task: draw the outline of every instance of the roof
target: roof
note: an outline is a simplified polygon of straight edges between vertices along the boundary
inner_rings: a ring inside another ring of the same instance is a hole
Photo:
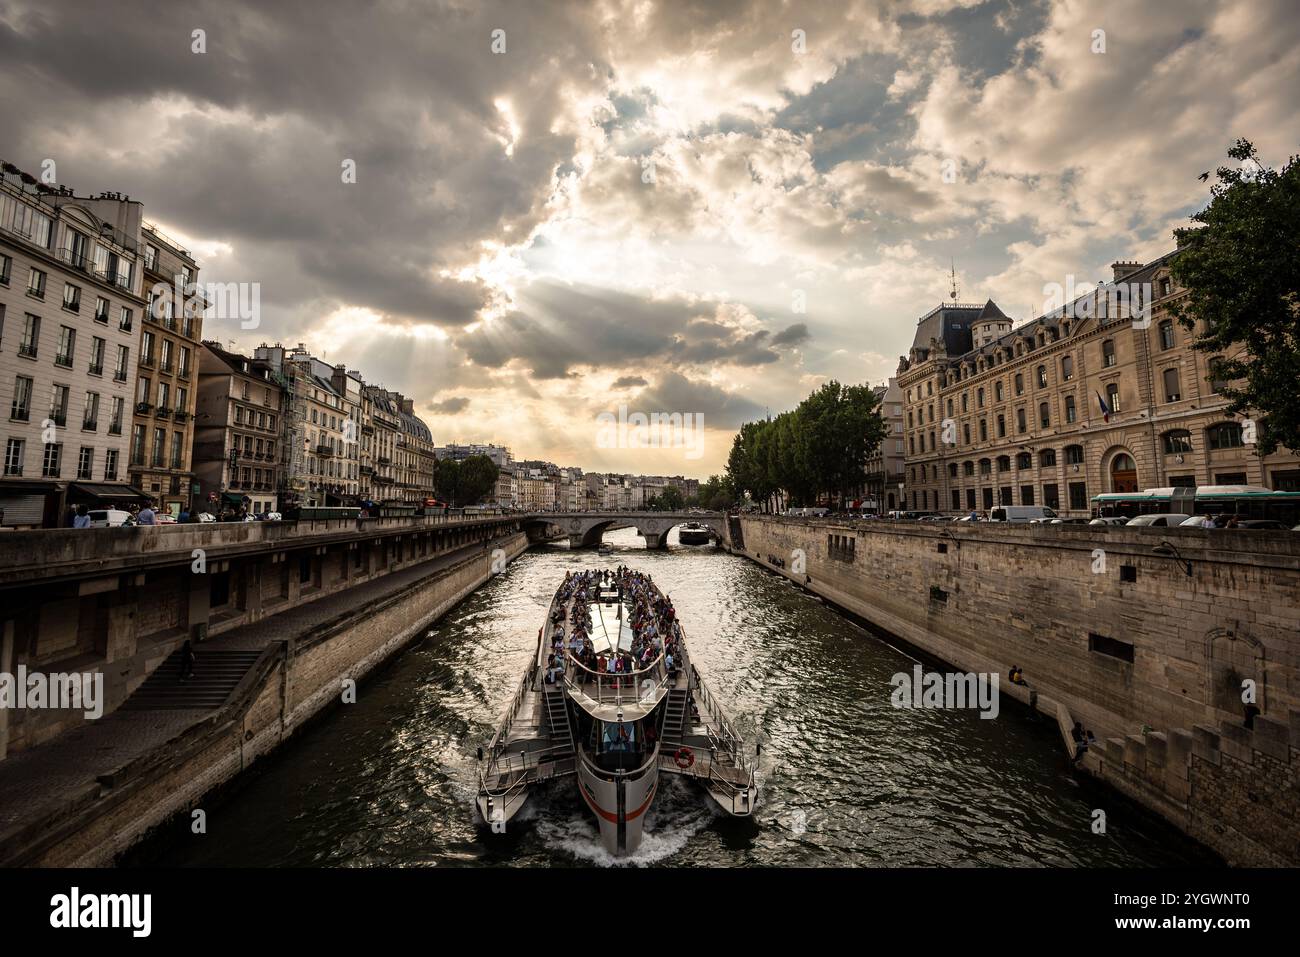
[[[918,322],[912,348],[928,350],[932,339],[942,341],[947,352],[951,355],[957,355],[970,351],[972,342],[970,327],[992,303],[991,299],[985,306],[970,304],[941,304],[922,316]]]

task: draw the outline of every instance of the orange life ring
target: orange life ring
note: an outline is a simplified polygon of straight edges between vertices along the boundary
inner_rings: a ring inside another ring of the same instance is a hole
[[[692,750],[688,747],[683,746],[676,751],[674,757],[675,762],[679,768],[686,769],[692,766],[694,762],[694,755]]]

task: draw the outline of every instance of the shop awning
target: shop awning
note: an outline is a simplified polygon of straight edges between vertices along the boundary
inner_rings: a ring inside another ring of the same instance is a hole
[[[246,500],[245,496],[239,493],[221,492],[221,501],[226,504],[230,504],[238,506],[243,505]]]
[[[82,483],[78,482],[69,484],[68,499],[69,504],[89,504],[145,503],[151,501],[151,497],[136,487],[123,483]]]

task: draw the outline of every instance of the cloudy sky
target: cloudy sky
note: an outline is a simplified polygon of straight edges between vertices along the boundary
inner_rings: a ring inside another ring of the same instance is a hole
[[[260,327],[213,319],[204,335],[248,350],[262,342],[298,343],[413,397],[437,440],[505,442],[519,455],[590,468],[704,476],[721,468],[739,422],[790,407],[824,381],[883,383],[910,344],[916,319],[946,296],[954,262],[963,301],[995,300],[1016,319],[1042,309],[1044,283],[1104,279],[1114,259],[1149,259],[1171,248],[1170,232],[1207,199],[1197,175],[1218,166],[1236,136],[1253,138],[1266,162],[1280,166],[1300,142],[1300,22],[1293,0],[1032,3],[1027,0],[883,0],[818,4],[716,0],[477,3],[0,2],[0,157],[32,171],[54,158],[59,182],[86,193],[117,189],[145,202],[146,217],[197,253],[204,281],[260,283]],[[703,414],[704,456],[677,449],[603,448],[595,416],[623,405],[631,411]]]

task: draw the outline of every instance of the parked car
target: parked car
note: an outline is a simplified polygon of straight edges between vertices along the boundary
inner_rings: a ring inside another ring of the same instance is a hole
[[[196,521],[200,523],[215,523],[217,520],[213,514],[206,512],[201,512],[196,517]]]
[[[155,514],[155,524],[177,524],[177,518],[169,513],[164,513],[160,512]]]
[[[1241,528],[1264,530],[1288,530],[1289,526],[1280,521],[1272,519],[1250,519],[1239,521],[1236,527]]]
[[[1139,516],[1130,520],[1126,524],[1130,527],[1167,527],[1178,526],[1192,516],[1183,513],[1152,513]]]
[[[1052,519],[1057,518],[1057,513],[1051,508],[1044,506],[1022,506],[1009,505],[994,507],[990,512],[989,521],[994,522],[1027,523],[1036,520]]]
[[[130,526],[136,524],[134,516],[129,512],[117,509],[96,509],[88,511],[91,528]]]
[[[1099,517],[1091,519],[1088,523],[1091,526],[1122,526],[1127,525],[1130,520],[1127,516],[1108,516],[1106,517]]]

